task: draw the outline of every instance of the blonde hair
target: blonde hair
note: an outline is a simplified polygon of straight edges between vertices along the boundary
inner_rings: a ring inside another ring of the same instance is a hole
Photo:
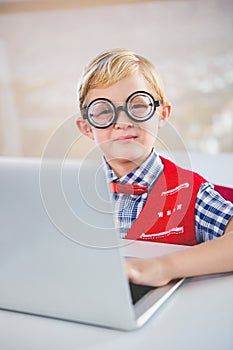
[[[154,65],[147,59],[133,52],[123,49],[112,49],[102,53],[96,57],[85,67],[78,86],[78,95],[80,112],[85,106],[86,97],[90,89],[99,88],[106,88],[114,84],[127,77],[137,73],[141,73],[149,84],[152,90],[151,92],[155,99],[159,99],[162,105],[166,102],[166,98],[161,86],[159,74]]]

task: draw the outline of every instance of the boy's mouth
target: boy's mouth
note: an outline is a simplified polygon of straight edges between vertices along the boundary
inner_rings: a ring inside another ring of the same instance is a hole
[[[115,139],[115,141],[122,142],[128,142],[133,141],[138,137],[134,135],[123,135],[125,136],[121,136]]]

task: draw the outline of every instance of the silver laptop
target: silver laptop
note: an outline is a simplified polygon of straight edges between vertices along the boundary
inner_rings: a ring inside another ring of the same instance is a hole
[[[164,287],[159,288],[143,287],[129,284],[124,267],[124,254],[127,254],[127,246],[132,248],[133,242],[121,240],[114,224],[113,208],[102,165],[93,161],[74,161],[27,159],[11,159],[1,158],[0,163],[0,279],[1,283],[0,296],[0,308],[101,326],[125,330],[131,330],[143,325],[164,302],[179,286],[183,280],[177,280]]]

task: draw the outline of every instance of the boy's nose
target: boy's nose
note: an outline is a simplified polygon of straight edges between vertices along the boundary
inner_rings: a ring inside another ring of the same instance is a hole
[[[126,110],[122,108],[120,108],[117,112],[117,119],[114,125],[115,128],[125,128],[134,126],[132,121],[127,114]]]

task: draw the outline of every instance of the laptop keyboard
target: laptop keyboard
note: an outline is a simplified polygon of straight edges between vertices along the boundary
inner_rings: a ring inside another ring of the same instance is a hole
[[[156,288],[156,287],[147,286],[143,285],[135,284],[131,282],[129,282],[130,289],[132,298],[132,302],[134,305],[138,301],[150,291]]]

